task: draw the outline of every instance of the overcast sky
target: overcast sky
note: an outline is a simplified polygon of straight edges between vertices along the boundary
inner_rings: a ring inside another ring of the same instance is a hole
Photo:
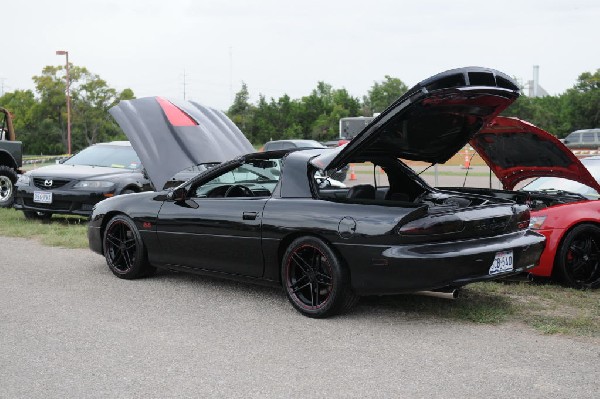
[[[600,69],[600,0],[536,1],[402,0],[254,0],[28,0],[1,2],[2,57],[0,75],[5,91],[34,88],[31,77],[41,73],[43,66],[64,64],[64,57],[55,55],[55,50],[68,50],[71,62],[99,75],[116,89],[132,88],[137,97],[157,95],[183,99],[185,77],[187,98],[221,109],[227,109],[244,80],[255,102],[260,94],[276,98],[286,93],[294,99],[309,94],[319,81],[324,81],[336,88],[345,88],[354,96],[363,96],[375,81],[381,81],[386,74],[399,78],[410,86],[438,72],[457,67],[475,65],[498,69],[525,82],[532,78],[533,65],[540,65],[540,84],[551,94],[559,94],[572,86],[581,72]]]

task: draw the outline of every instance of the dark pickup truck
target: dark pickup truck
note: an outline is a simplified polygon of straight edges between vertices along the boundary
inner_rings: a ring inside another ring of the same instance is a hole
[[[0,208],[6,208],[12,206],[14,199],[14,186],[17,180],[19,168],[22,166],[22,143],[16,140],[11,114],[5,109],[0,107]]]

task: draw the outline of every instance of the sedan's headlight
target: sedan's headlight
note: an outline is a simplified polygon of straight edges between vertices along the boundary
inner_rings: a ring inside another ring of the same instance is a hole
[[[29,175],[25,174],[22,174],[18,176],[18,178],[16,184],[22,186],[26,186],[30,184],[30,179]]]
[[[102,188],[107,189],[116,187],[115,186],[115,184],[111,182],[107,181],[101,181],[92,180],[88,181],[80,181],[73,186],[73,188],[94,189],[98,188]]]
[[[532,229],[540,229],[545,221],[547,217],[548,216],[543,215],[541,216],[531,216],[530,219],[529,228]]]

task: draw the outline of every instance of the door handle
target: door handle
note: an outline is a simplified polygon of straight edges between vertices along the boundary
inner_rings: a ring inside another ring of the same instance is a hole
[[[258,216],[258,212],[243,212],[243,220],[256,220],[257,216]]]

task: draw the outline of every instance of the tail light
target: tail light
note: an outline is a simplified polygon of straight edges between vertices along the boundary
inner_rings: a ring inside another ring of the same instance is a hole
[[[435,217],[415,220],[405,224],[398,229],[398,234],[403,235],[437,235],[461,232],[464,228],[464,221],[455,215],[444,215]]]

